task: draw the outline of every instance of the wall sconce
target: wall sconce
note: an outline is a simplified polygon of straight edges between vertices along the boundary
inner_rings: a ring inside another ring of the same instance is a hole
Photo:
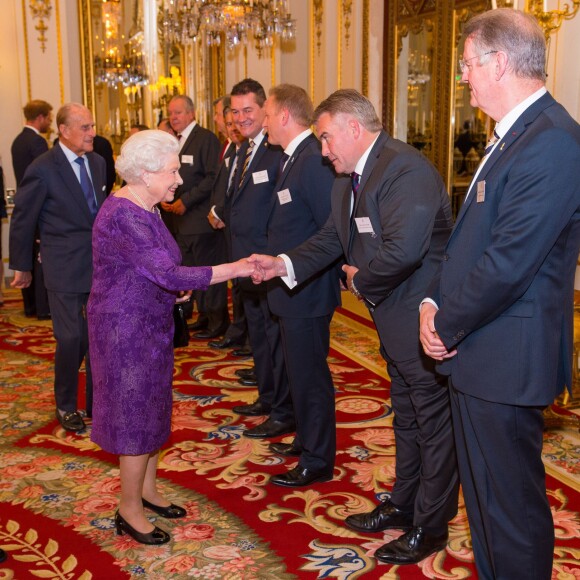
[[[491,8],[495,9],[503,7],[508,8],[519,9],[530,13],[535,16],[544,31],[546,40],[548,43],[551,33],[558,30],[561,26],[563,21],[572,19],[577,14],[580,7],[580,0],[571,0],[571,4],[565,1],[563,9],[559,9],[560,1],[557,9],[549,10],[550,1],[546,0],[491,0]]]
[[[558,30],[561,26],[564,20],[570,20],[576,15],[580,7],[580,0],[571,0],[571,3],[563,3],[563,9],[548,10],[548,0],[526,0],[526,11],[535,16],[542,27],[547,41],[549,40],[551,33]]]

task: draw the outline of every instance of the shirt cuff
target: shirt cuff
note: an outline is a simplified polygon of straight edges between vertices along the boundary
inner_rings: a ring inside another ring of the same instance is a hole
[[[283,254],[278,255],[284,262],[286,267],[287,273],[285,276],[280,277],[283,282],[292,290],[297,284],[294,270],[293,265],[290,259],[287,255]]]
[[[217,214],[215,210],[216,206],[214,205],[213,205],[210,210],[210,213],[217,219],[221,221],[223,221]]]
[[[424,303],[428,303],[432,305],[438,310],[439,310],[439,308],[436,302],[430,298],[424,298],[421,302],[419,307],[419,311],[420,311]]]

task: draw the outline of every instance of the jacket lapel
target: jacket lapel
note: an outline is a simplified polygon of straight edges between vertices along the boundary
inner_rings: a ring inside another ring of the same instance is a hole
[[[525,132],[527,128],[538,116],[543,111],[555,102],[552,96],[548,93],[546,93],[523,112],[514,123],[495,148],[488,159],[477,177],[477,181],[472,183],[468,191],[468,196],[461,208],[457,217],[454,231],[462,220],[477,195],[477,183],[485,180],[487,175],[491,172],[500,158],[521,136]]]
[[[71,193],[71,197],[88,220],[95,221],[90,211],[79,182],[66,156],[59,145],[56,145],[52,150],[54,155],[57,168],[63,182]],[[91,173],[93,172],[93,168],[91,165]]]
[[[101,180],[102,172],[98,168],[95,159],[94,153],[88,153],[86,156],[88,160],[91,173],[92,180],[96,198],[97,206],[97,212],[100,208],[106,197],[106,184]]]
[[[235,191],[234,198],[239,195],[252,178],[253,169],[258,166],[268,147],[267,136],[265,136],[255,152],[251,161],[246,171],[243,182],[238,183]],[[240,148],[239,160],[238,164],[242,163],[245,158],[246,152],[249,146],[249,142],[245,142],[243,150]],[[236,177],[239,180],[241,176],[241,167]]]

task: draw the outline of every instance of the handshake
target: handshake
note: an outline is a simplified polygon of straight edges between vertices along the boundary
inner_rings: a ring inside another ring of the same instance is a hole
[[[255,284],[259,284],[263,282],[279,276],[285,276],[287,273],[285,262],[282,258],[273,256],[253,254],[247,258],[244,258],[232,264],[234,268],[234,274],[230,277],[250,277]]]

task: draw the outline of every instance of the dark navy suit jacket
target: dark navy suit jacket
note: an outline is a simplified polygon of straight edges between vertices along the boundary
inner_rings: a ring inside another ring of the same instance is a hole
[[[29,165],[39,156],[48,151],[48,145],[45,139],[34,131],[32,128],[24,127],[21,133],[14,140],[11,147],[12,162],[17,186],[21,184],[25,172]]]
[[[268,225],[268,254],[277,255],[295,247],[317,232],[326,222],[330,213],[331,202],[330,194],[335,177],[332,167],[322,156],[320,144],[314,135],[310,135],[301,142],[287,162],[284,171],[279,177],[274,189],[275,197]],[[291,290],[278,277],[268,283],[268,303],[272,312],[279,316],[298,318],[320,317],[332,313],[340,303],[339,270],[335,263],[317,273],[305,283]]]
[[[457,349],[457,355],[440,366],[442,372],[451,373],[454,387],[461,392],[492,402],[539,406],[549,404],[571,382],[573,325],[573,287],[577,258],[580,247],[580,127],[550,95],[546,94],[524,111],[494,150],[482,169],[477,181],[484,184],[485,195],[478,197],[475,183],[459,214],[438,274],[427,294],[441,307],[435,318],[436,330],[448,349]]]
[[[15,196],[15,205],[10,224],[10,268],[20,271],[31,271],[36,227],[39,228],[41,242],[40,247],[46,288],[51,291],[74,293],[88,293],[91,287],[92,269],[92,228],[94,220],[74,171],[60,146],[56,146],[36,159],[28,168]],[[106,174],[105,161],[96,153],[88,153],[87,156],[97,203],[99,208],[106,197]]]
[[[210,208],[210,199],[219,164],[220,143],[217,137],[210,131],[196,124],[181,149],[179,155],[181,165],[179,173],[184,182],[176,191],[175,200],[180,199],[187,209],[186,213],[180,216],[163,212],[163,219],[173,233],[188,235],[214,232],[207,219]]]
[[[354,213],[354,218],[368,218],[373,231],[360,231],[350,217],[352,186],[349,176],[341,176],[336,179],[331,195],[331,215],[323,228],[298,248],[287,253],[293,264],[299,284],[343,254],[347,263],[360,269],[354,279],[357,288],[367,301],[381,340],[382,354],[389,360],[396,362],[419,358],[421,354],[418,327],[418,308],[429,283],[436,271],[452,226],[449,198],[441,178],[433,166],[414,148],[391,137],[383,130],[372,148],[361,177]]]
[[[248,256],[254,253],[266,253],[268,248],[268,221],[275,199],[274,190],[277,180],[282,149],[278,146],[273,146],[268,143],[266,135],[256,150],[242,182],[240,182],[241,174],[241,169],[236,171],[234,178],[235,182],[233,193],[226,197],[226,201],[224,214],[226,226],[230,229],[232,248],[232,259],[237,260]],[[265,284],[255,285],[248,279],[240,279],[240,286],[248,291],[260,291],[265,290]],[[240,162],[238,167],[242,166],[249,143],[245,141],[238,152]]]

